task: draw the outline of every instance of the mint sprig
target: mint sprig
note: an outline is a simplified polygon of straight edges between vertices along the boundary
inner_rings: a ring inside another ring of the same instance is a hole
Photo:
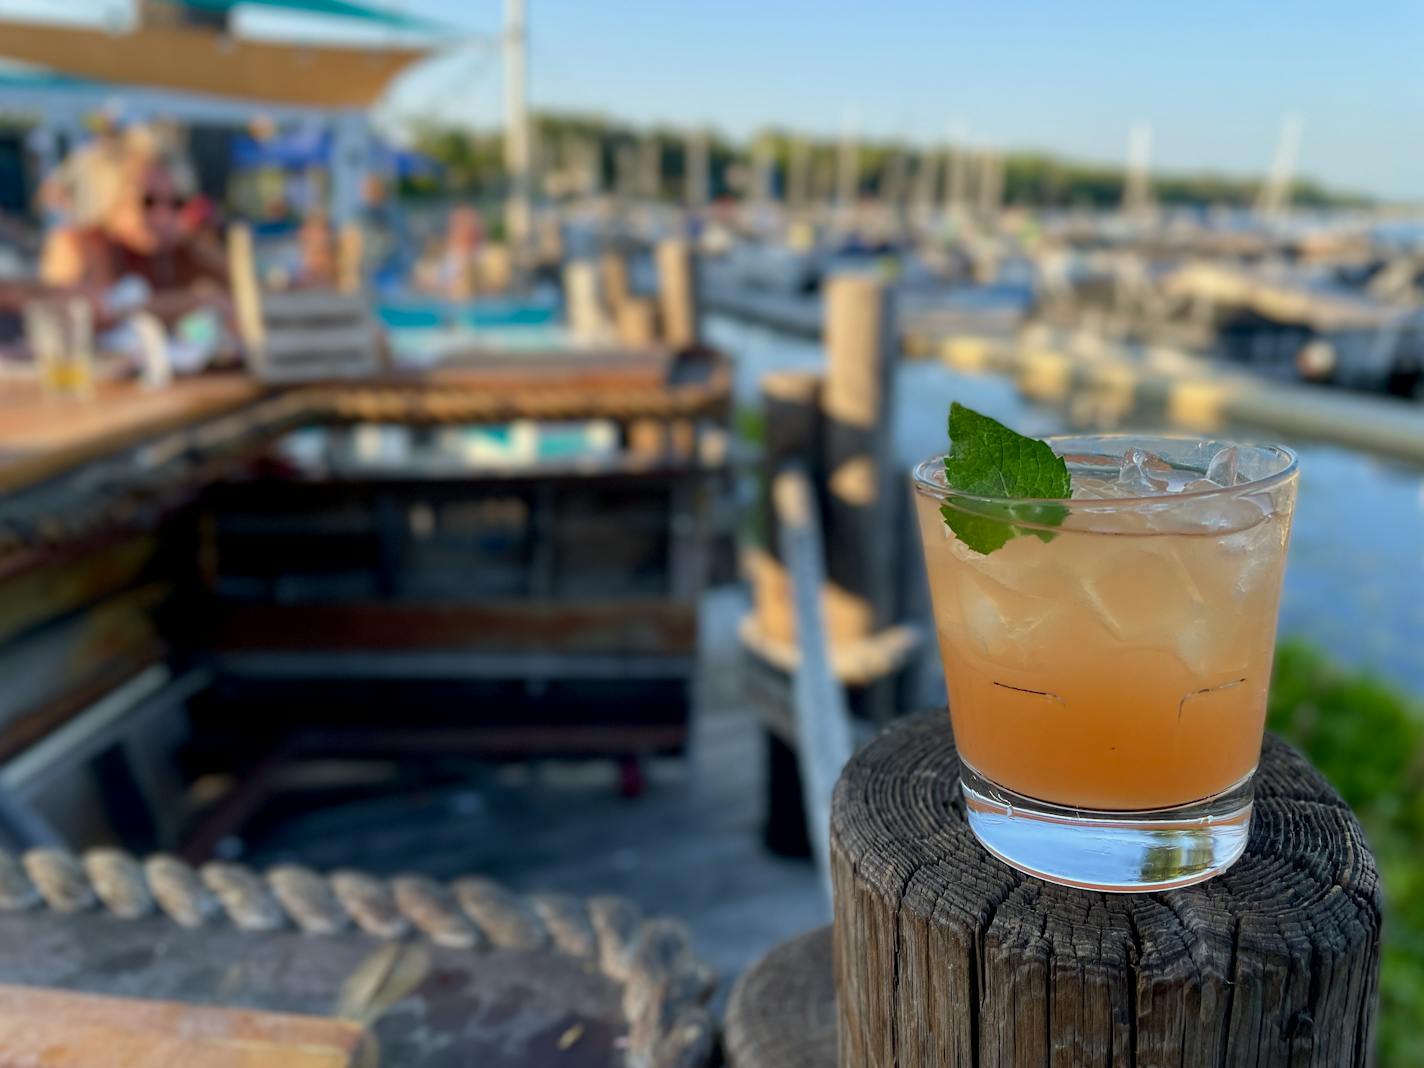
[[[943,462],[952,502],[940,506],[945,523],[966,546],[980,554],[992,553],[1018,534],[1033,533],[1046,543],[1055,536],[1051,530],[1025,529],[1018,524],[1031,523],[1040,527],[1057,527],[1067,515],[1067,507],[1048,503],[1018,504],[963,500],[954,502],[955,492],[977,496],[1036,500],[1065,499],[1071,497],[1071,482],[1066,463],[1044,442],[1020,434],[992,419],[954,401],[947,421],[951,447]]]

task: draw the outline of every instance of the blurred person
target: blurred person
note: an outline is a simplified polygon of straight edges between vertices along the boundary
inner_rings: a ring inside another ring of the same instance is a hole
[[[95,224],[124,184],[127,164],[134,154],[151,150],[149,136],[143,128],[124,129],[119,114],[106,110],[95,120],[92,139],[71,149],[64,158],[42,181],[37,196],[43,214],[52,224],[62,226],[86,226]]]
[[[226,258],[206,214],[190,206],[191,173],[153,140],[126,139],[127,148],[119,180],[96,209],[98,217],[90,224],[61,227],[49,233],[41,260],[40,283],[51,290],[86,297],[91,303],[103,350],[125,354],[144,364],[152,354],[157,333],[173,371],[197,371],[223,353],[232,351],[234,334]]]
[[[484,228],[482,216],[475,208],[461,207],[453,210],[448,218],[445,237],[417,266],[416,283],[418,288],[443,295],[455,300],[464,300],[474,295],[479,258],[484,240]]]
[[[298,254],[297,267],[293,281],[298,287],[327,288],[335,286],[338,280],[338,261],[335,235],[325,212],[320,209],[314,209],[305,216],[297,234]]]
[[[97,298],[101,317],[116,318],[130,311],[146,310],[168,324],[198,308],[211,308],[227,313],[227,266],[219,246],[184,220],[189,198],[172,164],[162,155],[135,150],[125,162],[122,184],[112,191],[94,223],[63,228],[51,233],[41,261],[41,281],[48,285],[85,291]]]

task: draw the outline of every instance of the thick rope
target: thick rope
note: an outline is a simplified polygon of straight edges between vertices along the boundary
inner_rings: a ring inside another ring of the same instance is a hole
[[[400,875],[388,881],[350,870],[324,875],[297,865],[280,865],[262,874],[240,864],[211,862],[196,870],[177,857],[156,854],[141,863],[121,850],[100,847],[78,857],[59,849],[33,849],[18,860],[0,849],[0,912],[20,912],[42,905],[64,915],[101,909],[129,921],[160,913],[187,929],[226,922],[253,934],[290,927],[319,938],[354,929],[372,937],[394,941],[415,930],[442,947],[467,950],[556,951],[584,963],[592,963],[623,988],[622,1004],[629,1027],[628,1068],[706,1068],[715,1044],[716,1026],[704,1007],[716,986],[715,976],[694,955],[686,925],[667,917],[646,918],[633,902],[612,895],[583,900],[559,893],[520,895],[485,877],[466,876],[447,884],[419,875]]]

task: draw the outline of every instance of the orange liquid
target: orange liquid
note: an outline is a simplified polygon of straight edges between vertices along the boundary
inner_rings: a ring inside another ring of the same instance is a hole
[[[1074,515],[1050,542],[1020,535],[990,555],[972,554],[945,526],[936,500],[915,494],[956,742],[963,758],[986,777],[1020,794],[1063,805],[1118,811],[1171,807],[1213,796],[1249,776],[1259,761],[1288,525],[1288,511],[1229,534],[1090,533],[1073,529]]]

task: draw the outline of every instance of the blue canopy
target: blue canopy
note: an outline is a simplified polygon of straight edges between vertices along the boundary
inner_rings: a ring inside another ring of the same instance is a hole
[[[243,134],[232,139],[231,162],[239,169],[270,167],[292,170],[302,170],[312,167],[325,167],[329,165],[332,151],[332,136],[328,127],[310,126],[290,131],[262,140]],[[378,143],[374,155],[377,169],[393,173],[402,178],[439,174],[439,164],[428,156]]]

